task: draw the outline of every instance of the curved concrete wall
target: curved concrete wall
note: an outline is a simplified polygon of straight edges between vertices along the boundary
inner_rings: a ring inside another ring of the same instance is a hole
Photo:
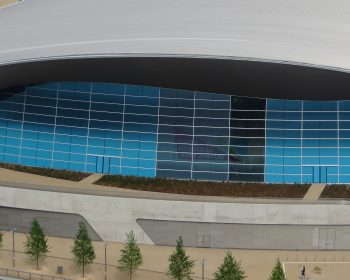
[[[142,228],[138,225],[137,220],[149,220],[202,223],[239,224],[255,224],[253,231],[260,230],[255,226],[260,225],[265,226],[270,225],[309,226],[310,234],[314,234],[314,228],[325,226],[333,228],[333,226],[343,226],[344,233],[339,246],[343,249],[350,249],[350,236],[348,226],[350,222],[350,205],[313,204],[259,204],[237,203],[228,203],[181,201],[112,197],[54,192],[12,188],[0,186],[0,206],[13,207],[37,210],[79,214],[85,218],[100,237],[104,240],[115,241],[119,242],[124,240],[126,232],[133,230],[140,243],[147,244],[159,243],[152,240]],[[300,237],[293,230],[290,238],[297,241]],[[300,243],[295,243],[298,249],[309,249],[310,243],[307,248],[297,245]],[[269,243],[260,248],[270,249]],[[281,232],[276,230],[276,239]],[[195,245],[184,240],[186,245]],[[162,234],[168,235],[165,229]],[[230,231],[222,233],[230,234]],[[311,241],[313,236],[309,236]]]

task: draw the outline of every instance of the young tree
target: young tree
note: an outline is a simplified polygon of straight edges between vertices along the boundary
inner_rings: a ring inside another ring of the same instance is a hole
[[[71,252],[74,254],[74,259],[78,266],[82,266],[83,278],[85,274],[85,266],[92,263],[96,257],[94,248],[86,227],[84,223],[80,221],[79,226],[79,228],[74,241],[74,245]]]
[[[269,279],[270,280],[285,280],[287,279],[283,270],[282,265],[279,259],[277,259],[270,276]]]
[[[122,254],[120,259],[118,260],[119,266],[117,266],[118,269],[123,272],[127,272],[130,280],[132,279],[132,275],[138,268],[138,267],[142,265],[143,261],[142,255],[139,246],[137,245],[137,241],[133,232],[132,230],[131,232],[126,234],[127,238],[126,242],[123,249],[121,250]]]
[[[183,247],[183,240],[181,236],[180,236],[178,240],[175,242],[177,243],[175,251],[171,254],[168,260],[169,260],[169,264],[168,273],[173,279],[178,280],[192,280],[192,274],[193,274],[192,270],[194,266],[194,261],[189,258],[190,257],[186,255],[185,249]]]
[[[36,260],[36,265],[37,271],[39,268],[39,259],[43,259],[46,258],[46,255],[49,251],[47,240],[44,233],[42,228],[37,220],[34,218],[31,223],[31,227],[28,235],[26,235],[26,240],[24,244],[26,249],[25,253],[29,255],[32,259]]]
[[[241,267],[241,263],[235,259],[231,252],[229,251],[228,251],[225,256],[222,264],[214,274],[214,280],[241,280],[246,278],[245,273],[245,272]]]

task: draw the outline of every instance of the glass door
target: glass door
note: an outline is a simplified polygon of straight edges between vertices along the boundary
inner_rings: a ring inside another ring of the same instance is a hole
[[[326,166],[320,166],[320,182],[322,183],[326,183],[329,181],[327,180],[328,174],[328,167]]]
[[[110,173],[110,157],[108,157],[98,156],[96,160],[96,172],[99,173],[103,173],[107,174]]]
[[[313,183],[328,183],[328,172],[329,166],[314,166],[313,169]]]
[[[320,183],[321,181],[320,170],[320,166],[314,166],[313,169],[313,183]]]

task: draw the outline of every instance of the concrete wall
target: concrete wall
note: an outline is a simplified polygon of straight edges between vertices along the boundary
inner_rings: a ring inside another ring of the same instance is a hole
[[[149,220],[172,221],[203,223],[234,224],[252,224],[256,226],[261,225],[283,225],[298,225],[311,226],[310,230],[316,227],[335,225],[340,226],[350,226],[350,205],[316,204],[265,204],[231,203],[181,201],[113,197],[44,191],[13,188],[0,186],[0,206],[78,214],[85,218],[95,231],[103,240],[116,241],[124,241],[126,231],[133,230],[140,243],[147,244],[153,244],[159,242],[146,235],[150,228],[146,232],[138,225],[137,220]],[[343,249],[350,249],[350,235],[345,233]],[[246,234],[243,228],[234,234],[238,236]],[[275,243],[265,241],[267,249]],[[291,234],[291,239],[301,238],[296,234]],[[224,231],[216,236],[229,234]],[[178,229],[179,235],[181,227],[176,227],[174,233]],[[167,235],[170,233],[164,230],[162,234]],[[281,233],[276,231],[276,239]],[[264,236],[270,236],[273,231]],[[257,237],[251,236],[252,240]],[[216,243],[211,238],[211,242]]]
[[[350,226],[346,225],[333,225],[329,226],[319,225],[274,225],[252,224],[189,222],[139,219],[137,222],[152,240],[156,245],[176,245],[176,240],[180,234],[183,238],[186,246],[198,247],[258,249],[304,250],[340,250],[349,249],[350,235]]]
[[[0,207],[0,230],[12,231],[15,227],[16,232],[27,233],[29,232],[31,222],[34,218],[37,219],[47,235],[68,238],[74,238],[78,229],[79,222],[83,222],[86,226],[90,236],[94,240],[102,240],[89,224],[81,215],[77,214],[60,213],[49,211],[43,211],[4,207]]]

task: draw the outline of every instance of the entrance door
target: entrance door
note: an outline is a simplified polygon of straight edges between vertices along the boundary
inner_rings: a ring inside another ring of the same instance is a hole
[[[327,183],[328,179],[327,181],[328,173],[328,167],[326,166],[320,166],[320,182],[323,183]]]
[[[313,183],[327,183],[328,170],[328,166],[314,166],[313,169]]]
[[[313,183],[320,183],[320,166],[314,166],[313,169]]]
[[[96,167],[96,173],[103,173],[107,174],[110,173],[110,157],[97,156]]]

